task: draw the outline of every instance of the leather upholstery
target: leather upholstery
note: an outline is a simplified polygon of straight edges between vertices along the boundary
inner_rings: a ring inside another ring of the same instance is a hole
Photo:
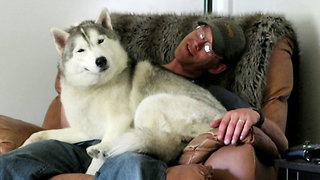
[[[286,38],[278,42],[271,56],[269,63],[269,69],[267,75],[267,85],[265,89],[263,94],[262,107],[262,111],[265,116],[276,123],[281,129],[284,133],[286,127],[287,119],[288,104],[287,101],[289,97],[293,87],[293,73],[292,60],[291,58],[293,54],[294,48],[292,42]]]
[[[205,166],[201,164],[189,164],[187,165],[181,165],[170,167],[167,169],[166,180],[196,180],[194,179],[201,180],[206,180],[213,179],[214,175],[213,169],[209,166]]]
[[[45,129],[56,129],[69,127],[69,125],[65,117],[64,111],[60,100],[60,94],[61,90],[60,85],[60,74],[58,71],[55,82],[55,87],[56,91],[58,94],[56,98],[52,101],[49,107],[43,122],[42,127]]]
[[[0,115],[0,154],[2,154],[8,152],[17,148],[22,145],[25,140],[33,133],[43,130],[42,128],[23,121]]]

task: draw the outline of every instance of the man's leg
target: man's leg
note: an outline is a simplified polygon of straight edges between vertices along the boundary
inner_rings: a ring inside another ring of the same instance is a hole
[[[91,162],[91,158],[87,154],[85,148],[75,145],[54,140],[48,140],[46,141],[42,141],[35,143],[29,145],[15,150],[2,155],[0,155],[0,179],[12,179],[16,180],[35,179],[43,179],[47,178],[63,173],[84,173]]]
[[[163,162],[157,159],[151,157],[147,155],[131,152],[127,152],[111,158],[107,159],[106,161],[96,174],[95,177],[96,180],[165,180],[166,174],[167,165]]]

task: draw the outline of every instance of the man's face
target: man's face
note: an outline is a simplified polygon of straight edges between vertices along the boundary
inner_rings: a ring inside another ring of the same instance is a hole
[[[177,48],[176,47],[175,54],[175,58],[179,61],[181,65],[186,66],[191,66],[194,68],[200,68],[206,70],[211,68],[215,66],[219,63],[222,58],[219,56],[214,54],[214,53],[211,48],[211,50],[210,50],[212,42],[212,36],[211,29],[207,26],[201,26],[196,29],[190,33],[182,40]]]

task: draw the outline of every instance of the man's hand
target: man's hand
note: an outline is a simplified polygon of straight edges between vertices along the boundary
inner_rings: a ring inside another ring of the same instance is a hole
[[[215,128],[219,127],[218,136],[218,140],[222,141],[223,140],[225,145],[234,144],[236,144],[240,136],[240,140],[242,140],[247,136],[250,129],[253,125],[257,123],[260,118],[260,117],[259,113],[249,108],[241,108],[233,110],[227,112],[223,118],[216,120],[212,121],[209,125],[213,128]]]

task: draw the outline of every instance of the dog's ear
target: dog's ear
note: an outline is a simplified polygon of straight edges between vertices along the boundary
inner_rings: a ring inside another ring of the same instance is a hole
[[[69,35],[70,34],[62,30],[55,28],[51,28],[51,31],[50,29],[52,36],[53,36],[56,48],[59,54],[62,55],[62,53],[65,47],[67,39],[68,39]]]
[[[108,29],[112,29],[111,30],[113,29],[111,22],[111,19],[108,11],[105,7],[104,10],[103,8],[97,20],[96,21],[97,24],[101,24],[104,27]]]

